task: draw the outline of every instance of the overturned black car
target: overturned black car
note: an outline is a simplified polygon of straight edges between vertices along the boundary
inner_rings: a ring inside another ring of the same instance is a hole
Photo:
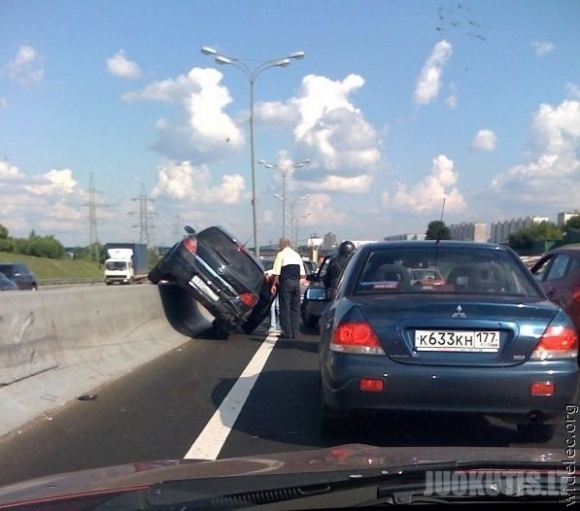
[[[275,296],[271,292],[259,259],[246,249],[235,237],[219,226],[211,226],[197,233],[191,227],[186,226],[186,235],[182,240],[174,245],[149,273],[148,278],[154,284],[164,283],[175,284],[210,313],[213,319],[209,329],[204,326],[202,321],[197,321],[194,328],[189,328],[187,334],[193,336],[225,336],[239,329],[250,334],[267,316]]]

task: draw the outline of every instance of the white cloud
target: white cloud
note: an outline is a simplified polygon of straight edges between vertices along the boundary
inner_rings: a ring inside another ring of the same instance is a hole
[[[77,183],[72,176],[72,170],[68,169],[64,169],[62,170],[52,170],[45,174],[34,178],[32,184],[24,185],[24,189],[35,195],[42,195],[46,196],[50,195],[71,194],[74,190]]]
[[[555,48],[555,45],[552,43],[544,41],[533,41],[529,43],[533,48],[537,56],[541,57],[548,53],[552,52]]]
[[[458,189],[454,186],[458,179],[458,174],[453,169],[455,163],[444,155],[440,155],[433,159],[432,166],[430,173],[423,181],[409,188],[405,183],[398,183],[397,190],[392,199],[388,192],[383,193],[383,205],[396,209],[402,212],[409,209],[415,212],[428,212],[441,209],[444,198],[446,210],[452,212],[462,211],[466,209],[466,204]]]
[[[18,51],[13,61],[0,69],[0,74],[8,74],[14,80],[25,85],[31,85],[42,81],[44,74],[43,68],[36,50],[30,46],[21,46]]]
[[[152,192],[153,197],[164,195],[177,199],[206,204],[220,203],[225,204],[238,204],[245,191],[245,182],[243,177],[237,174],[222,176],[220,185],[211,186],[211,175],[208,167],[204,165],[197,167],[193,165],[187,160],[179,164],[169,162],[158,167],[158,181]]]
[[[444,40],[436,44],[432,52],[424,66],[417,81],[414,96],[415,102],[420,105],[428,104],[438,96],[441,86],[441,77],[444,66],[449,59],[452,53],[452,45]]]
[[[568,99],[557,105],[542,104],[534,116],[531,127],[531,141],[530,162],[514,165],[504,173],[495,176],[491,183],[491,190],[498,199],[502,198],[507,202],[533,203],[537,207],[543,205],[550,208],[556,203],[562,208],[577,208],[580,201],[580,136],[580,101]]]
[[[319,190],[323,189],[329,191],[348,193],[365,193],[369,192],[373,180],[373,176],[367,175],[348,177],[329,175],[319,182],[307,183],[303,183],[303,187],[306,189]]]
[[[331,197],[323,193],[312,194],[304,204],[303,209],[295,213],[301,216],[305,214],[309,216],[300,219],[300,225],[305,226],[334,225],[341,226],[347,218],[347,215],[340,210],[343,208],[335,209],[332,205]]]
[[[129,60],[124,50],[119,50],[114,56],[107,59],[107,68],[110,74],[123,78],[130,79],[140,78],[141,74],[141,71],[138,65],[133,61]]]
[[[356,193],[361,191],[360,183],[369,183],[381,159],[379,132],[365,119],[362,112],[354,106],[350,96],[364,86],[364,79],[358,75],[351,74],[342,80],[334,81],[323,76],[309,75],[304,78],[297,95],[286,102],[263,103],[258,105],[257,112],[261,120],[276,124],[284,124],[294,129],[294,135],[297,151],[301,154],[308,154],[312,161],[308,168],[292,173],[297,185],[308,188],[315,182],[318,190],[338,190]],[[354,188],[345,184],[349,181],[358,184]],[[369,184],[365,184],[365,192]]]
[[[0,161],[0,187],[3,181],[16,179],[23,178],[24,174],[15,166],[10,165],[7,161]]]
[[[179,106],[179,121],[173,122],[166,119],[157,121],[157,128],[159,132],[159,139],[154,148],[171,159],[186,160],[202,155],[208,159],[221,157],[224,153],[234,151],[243,146],[244,142],[243,133],[224,109],[232,102],[228,89],[220,84],[223,76],[220,72],[212,68],[208,69],[194,68],[186,75],[182,75],[176,78],[152,83],[140,91],[128,93],[123,96],[126,101],[152,100],[175,103]]]
[[[6,99],[2,97],[0,97],[0,109],[5,108],[8,106],[8,103]]]
[[[445,100],[445,105],[451,109],[455,109],[456,108],[458,103],[457,92],[458,89],[456,84],[453,81],[449,86],[449,94]]]
[[[471,145],[473,149],[485,151],[491,151],[495,149],[497,137],[493,131],[485,129],[479,130]]]
[[[17,167],[5,161],[0,163],[0,186],[3,198],[2,205],[3,217],[1,223],[8,228],[12,236],[23,237],[33,230],[42,235],[52,234],[65,244],[73,239],[82,239],[88,236],[87,210],[81,206],[86,205],[87,196],[85,191],[79,187],[71,169],[54,169],[43,174],[27,175]]]

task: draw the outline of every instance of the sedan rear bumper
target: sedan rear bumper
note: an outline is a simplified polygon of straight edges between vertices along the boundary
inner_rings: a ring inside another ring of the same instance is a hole
[[[528,362],[512,367],[445,367],[396,363],[384,356],[366,356],[327,352],[321,362],[322,396],[324,407],[335,412],[351,413],[369,411],[413,411],[473,413],[517,420],[535,415],[545,421],[563,415],[568,407],[576,402],[580,378],[576,360],[550,361],[549,371],[542,362]],[[530,396],[530,387],[533,382],[554,382],[556,392],[551,396]],[[384,390],[380,392],[364,392],[359,389],[360,378],[378,379],[384,381]]]

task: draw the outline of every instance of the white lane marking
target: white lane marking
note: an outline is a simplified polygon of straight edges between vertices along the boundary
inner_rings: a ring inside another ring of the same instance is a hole
[[[248,397],[278,339],[278,334],[268,334],[239,378],[203,430],[185,455],[183,459],[205,459],[216,460]]]

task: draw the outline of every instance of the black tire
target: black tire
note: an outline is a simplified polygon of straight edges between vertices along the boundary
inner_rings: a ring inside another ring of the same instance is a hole
[[[163,280],[164,275],[163,273],[158,266],[157,266],[152,269],[148,275],[148,279],[154,284],[158,284],[161,280]]]
[[[542,423],[526,423],[517,425],[518,436],[520,440],[525,442],[544,443],[550,441],[554,436],[556,429],[555,425]]]
[[[348,414],[334,411],[328,408],[324,403],[322,388],[322,384],[320,381],[320,432],[323,437],[338,437],[343,435],[349,431],[350,422]]]

